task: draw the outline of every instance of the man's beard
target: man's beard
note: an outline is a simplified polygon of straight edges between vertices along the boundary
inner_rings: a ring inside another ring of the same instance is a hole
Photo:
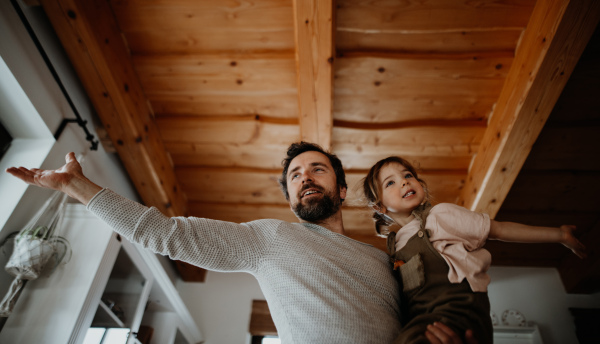
[[[304,187],[302,191],[308,188],[316,188],[320,190],[323,196],[319,199],[309,199],[307,204],[303,204],[300,198],[299,202],[293,206],[293,210],[297,217],[307,222],[318,223],[329,218],[336,213],[340,209],[342,202],[339,193],[330,192],[314,185],[310,185],[305,187]]]

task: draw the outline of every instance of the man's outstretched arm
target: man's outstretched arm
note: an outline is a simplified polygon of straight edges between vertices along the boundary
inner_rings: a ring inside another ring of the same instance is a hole
[[[44,170],[35,168],[29,169],[22,167],[10,167],[5,171],[29,184],[51,189],[58,190],[86,205],[102,188],[83,175],[82,169],[73,152],[66,154],[66,164],[60,168],[55,170]]]

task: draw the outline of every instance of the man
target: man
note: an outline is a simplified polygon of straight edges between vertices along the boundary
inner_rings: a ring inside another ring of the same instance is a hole
[[[290,146],[280,181],[282,189],[300,223],[292,223],[271,219],[260,220],[239,224],[199,218],[165,217],[155,208],[149,208],[120,196],[95,184],[85,177],[73,153],[67,154],[65,166],[55,170],[8,168],[7,172],[30,184],[62,191],[86,205],[88,209],[128,240],[139,243],[155,252],[211,270],[247,272],[256,277],[268,303],[282,343],[391,343],[400,331],[399,288],[389,268],[387,254],[373,247],[344,236],[341,207],[347,188],[341,163],[337,157],[324,151],[317,145],[301,142]],[[442,325],[431,326],[431,342],[436,343],[461,343],[457,336]]]

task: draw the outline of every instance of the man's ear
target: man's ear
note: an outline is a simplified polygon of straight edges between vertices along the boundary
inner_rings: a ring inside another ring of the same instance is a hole
[[[347,187],[342,187],[344,186],[340,187],[340,197],[342,201],[346,199],[347,193]]]

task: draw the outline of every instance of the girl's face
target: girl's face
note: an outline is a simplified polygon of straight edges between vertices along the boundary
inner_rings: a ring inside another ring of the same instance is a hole
[[[394,218],[394,215],[405,217],[411,216],[411,212],[423,202],[426,196],[425,192],[421,184],[411,172],[402,165],[398,163],[393,162],[388,164],[381,169],[378,177],[378,181],[381,189],[380,192],[382,207],[382,212]]]

